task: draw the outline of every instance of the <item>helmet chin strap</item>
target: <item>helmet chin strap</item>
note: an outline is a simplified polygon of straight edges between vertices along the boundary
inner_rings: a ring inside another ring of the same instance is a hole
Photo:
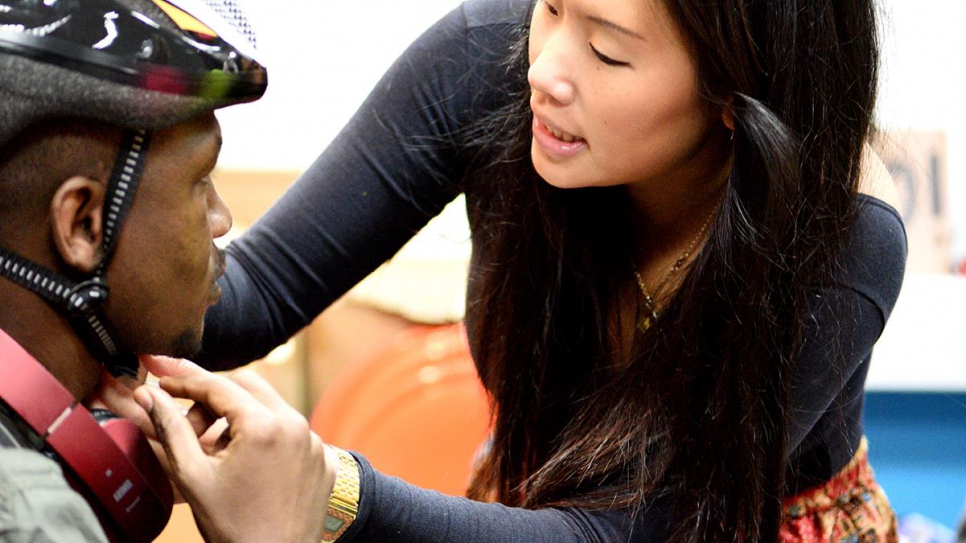
[[[103,364],[113,376],[137,376],[139,365],[137,355],[116,340],[117,333],[104,316],[102,310],[109,294],[106,270],[119,234],[119,229],[131,205],[143,170],[151,134],[143,130],[125,130],[111,176],[107,186],[102,231],[102,247],[103,259],[89,279],[77,283],[47,268],[0,248],[0,275],[34,292],[67,317],[92,356]]]

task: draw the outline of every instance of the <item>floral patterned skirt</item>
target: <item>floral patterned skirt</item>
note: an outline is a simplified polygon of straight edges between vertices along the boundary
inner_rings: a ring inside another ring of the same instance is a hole
[[[867,440],[863,438],[859,448],[852,460],[829,481],[783,500],[783,515],[779,537],[780,543],[897,543],[897,520],[886,496],[875,480],[867,455]]]

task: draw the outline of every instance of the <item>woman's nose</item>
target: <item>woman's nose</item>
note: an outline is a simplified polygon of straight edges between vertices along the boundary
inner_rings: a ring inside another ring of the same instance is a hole
[[[528,81],[534,93],[544,96],[561,105],[567,105],[575,99],[575,87],[570,76],[570,61],[561,41],[550,37],[532,60],[528,73]]]

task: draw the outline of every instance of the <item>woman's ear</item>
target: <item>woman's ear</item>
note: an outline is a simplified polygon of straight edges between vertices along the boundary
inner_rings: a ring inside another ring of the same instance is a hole
[[[105,193],[105,188],[102,183],[84,176],[75,176],[61,184],[51,201],[50,217],[53,239],[63,261],[67,264],[84,273],[94,272],[102,257],[103,229],[102,231]]]
[[[722,122],[727,128],[733,132],[735,129],[735,120],[733,104],[733,99],[729,99],[727,104],[724,105],[722,109]]]

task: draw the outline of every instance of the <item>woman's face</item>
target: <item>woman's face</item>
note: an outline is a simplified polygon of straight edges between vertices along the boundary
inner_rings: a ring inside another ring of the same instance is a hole
[[[696,63],[661,0],[539,0],[534,10],[529,45],[531,105],[534,115],[531,155],[536,170],[548,183],[561,188],[619,185],[632,185],[642,188],[668,188],[667,183],[689,184],[720,170],[723,159],[718,142],[727,137],[721,107],[714,107],[699,97]]]

